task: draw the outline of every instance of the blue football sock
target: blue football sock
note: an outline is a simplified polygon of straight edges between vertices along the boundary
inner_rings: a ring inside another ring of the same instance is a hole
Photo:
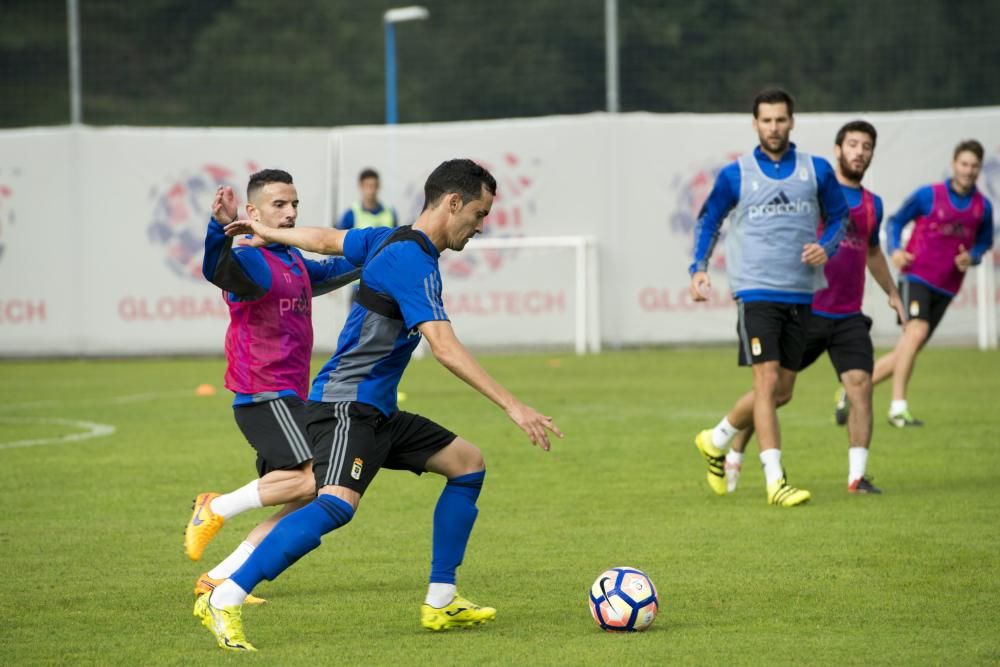
[[[246,561],[231,577],[232,581],[245,591],[250,592],[263,579],[272,580],[303,556],[320,545],[322,536],[348,523],[354,515],[353,507],[342,499],[326,494],[319,496],[307,505],[281,519]]]
[[[456,569],[462,562],[467,544],[478,513],[475,503],[481,491],[485,476],[485,470],[449,479],[439,498],[435,509],[433,521],[433,540],[430,582],[454,584],[456,580]]]

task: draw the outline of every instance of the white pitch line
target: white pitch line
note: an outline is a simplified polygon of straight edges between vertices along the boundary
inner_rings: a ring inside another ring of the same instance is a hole
[[[108,398],[90,398],[78,400],[64,400],[54,399],[17,403],[12,403],[0,405],[0,411],[8,412],[23,409],[31,409],[43,407],[52,407],[60,405],[81,405],[94,404],[105,405],[126,404],[160,399],[165,398],[187,396],[195,396],[194,391],[186,389],[131,394]]]
[[[107,436],[113,434],[116,430],[116,426],[85,421],[54,418],[18,418],[0,417],[0,422],[13,423],[52,424],[68,426],[85,429],[83,432],[52,437],[6,442],[0,442],[0,450],[44,445],[61,444],[93,438]]]

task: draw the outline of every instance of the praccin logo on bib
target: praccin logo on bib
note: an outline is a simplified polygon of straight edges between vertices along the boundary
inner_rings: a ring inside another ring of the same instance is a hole
[[[147,228],[147,234],[151,243],[163,249],[165,263],[177,276],[196,281],[202,281],[201,265],[204,248],[205,230],[211,215],[211,205],[218,187],[230,185],[237,195],[238,209],[243,209],[243,190],[248,176],[259,169],[254,164],[247,161],[244,172],[213,164],[205,164],[174,177],[165,178],[163,184],[150,187],[151,220]]]
[[[748,215],[751,220],[760,218],[787,215],[809,214],[813,212],[813,207],[810,202],[799,198],[791,201],[783,191],[771,201],[765,204],[748,206]]]

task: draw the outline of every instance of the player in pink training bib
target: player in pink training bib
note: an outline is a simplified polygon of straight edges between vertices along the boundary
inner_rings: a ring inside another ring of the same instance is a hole
[[[923,422],[913,417],[907,403],[907,389],[917,355],[932,335],[952,300],[959,290],[969,267],[977,264],[993,244],[993,204],[975,187],[984,159],[983,145],[975,140],[965,140],[958,144],[953,153],[952,177],[947,181],[919,188],[904,203],[901,209],[889,220],[888,242],[891,259],[900,272],[899,290],[902,296],[905,312],[904,331],[894,349],[876,362],[873,379],[876,385],[892,375],[893,381],[892,399],[888,416],[890,424],[899,428],[921,426]],[[902,231],[912,221],[914,228],[905,249],[901,247]]]

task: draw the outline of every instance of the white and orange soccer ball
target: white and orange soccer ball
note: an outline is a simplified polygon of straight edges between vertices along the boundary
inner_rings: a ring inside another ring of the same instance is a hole
[[[659,603],[655,586],[645,573],[633,567],[614,567],[600,574],[591,587],[589,594],[589,606],[594,620],[601,629],[608,631],[624,632],[641,631],[649,627],[657,615]]]

